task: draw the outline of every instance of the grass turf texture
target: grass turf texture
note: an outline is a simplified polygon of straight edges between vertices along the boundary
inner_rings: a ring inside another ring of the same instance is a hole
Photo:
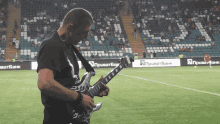
[[[220,124],[220,110],[219,106],[220,100],[220,95],[209,94],[181,88],[182,87],[194,89],[207,92],[213,92],[216,94],[220,94],[220,79],[219,75],[220,71],[220,67],[214,66],[210,70],[209,66],[202,67],[198,66],[197,68],[191,67],[154,68],[128,68],[124,69],[119,73],[125,75],[118,75],[109,82],[110,92],[108,96],[103,98],[95,97],[95,103],[102,101],[103,103],[102,107],[99,111],[92,113],[91,124],[216,124]],[[36,71],[28,71],[22,70],[20,71],[0,71],[0,124],[42,124],[43,116],[43,106],[41,102],[40,93],[37,86],[37,80],[38,76]],[[93,85],[101,76],[101,75],[106,76],[111,69],[96,69],[96,76],[91,79]],[[85,70],[80,70],[80,78],[85,72]],[[144,78],[148,80],[138,79],[134,77]],[[172,85],[181,86],[179,88]],[[151,80],[158,81],[158,82],[149,81]]]

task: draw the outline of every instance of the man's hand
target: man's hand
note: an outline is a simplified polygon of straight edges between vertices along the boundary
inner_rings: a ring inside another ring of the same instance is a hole
[[[94,100],[95,99],[93,99],[89,96],[85,94],[83,94],[83,99],[81,103],[85,112],[87,112],[89,110],[93,110],[94,106],[95,108]]]
[[[102,96],[108,96],[109,91],[109,87],[104,84],[102,88],[101,88],[97,94],[97,95],[94,96],[104,97]],[[102,80],[103,78],[103,76],[101,76],[101,77],[96,83]]]

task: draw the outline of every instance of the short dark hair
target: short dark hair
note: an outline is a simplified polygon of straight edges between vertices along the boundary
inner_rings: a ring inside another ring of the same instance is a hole
[[[93,18],[91,14],[88,10],[81,8],[75,8],[71,10],[65,15],[65,16],[63,20],[63,25],[73,24],[74,29],[75,28],[77,28],[81,25],[84,24],[92,25],[94,22]]]

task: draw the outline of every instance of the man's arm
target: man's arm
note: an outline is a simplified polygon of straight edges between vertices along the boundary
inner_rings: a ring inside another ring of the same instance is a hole
[[[49,96],[58,100],[60,100],[68,102],[72,102],[76,101],[78,97],[78,93],[76,91],[66,88],[60,84],[56,81],[54,80],[54,76],[52,71],[44,68],[39,70],[38,81],[38,87],[40,90],[40,91],[45,93]],[[83,94],[83,98],[81,102],[81,104],[83,107],[85,111],[90,110],[92,110],[94,106],[95,108],[94,101],[89,95]]]
[[[45,84],[44,88],[40,91],[43,92],[49,96],[55,99],[62,100],[62,101],[71,102],[76,100],[78,96],[78,93],[76,91],[72,90],[69,89],[63,86],[56,81],[54,80],[48,80]]]
[[[63,86],[53,79],[53,72],[48,69],[41,69],[40,71],[39,69],[38,80],[38,87],[40,91],[46,94],[50,97],[55,98],[55,99],[64,101],[69,102],[76,100],[78,96],[78,93],[76,91],[72,90],[69,89]]]

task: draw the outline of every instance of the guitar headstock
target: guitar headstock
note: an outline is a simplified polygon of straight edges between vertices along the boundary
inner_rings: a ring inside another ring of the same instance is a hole
[[[124,57],[123,57],[119,60],[119,64],[120,62],[122,64],[125,69],[128,65],[129,64],[132,62],[134,62],[134,59],[130,57],[126,56]]]

